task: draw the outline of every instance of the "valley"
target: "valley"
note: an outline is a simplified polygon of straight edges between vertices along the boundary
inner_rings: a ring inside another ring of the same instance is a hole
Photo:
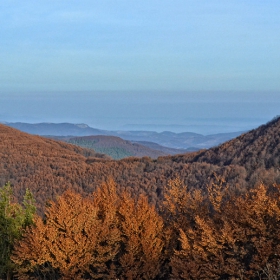
[[[2,273],[14,273],[14,269],[23,277],[38,277],[35,279],[56,279],[62,277],[86,279],[111,279],[109,275],[116,275],[124,279],[142,279],[143,275],[148,279],[179,279],[184,275],[183,279],[230,279],[238,276],[238,271],[242,270],[247,279],[255,280],[257,275],[263,275],[265,280],[266,263],[268,263],[271,275],[278,277],[277,255],[279,251],[280,183],[280,118],[276,118],[268,123],[213,148],[169,156],[147,157],[129,157],[117,160],[92,149],[84,148],[59,140],[28,134],[2,124],[0,126],[0,184],[5,185],[0,192],[0,208],[11,201],[16,201],[8,205],[12,215],[7,218],[15,221],[24,215],[29,222],[20,226],[28,228],[24,236],[16,238],[9,248],[13,248],[13,255],[7,255],[17,266]],[[126,141],[112,136],[86,136],[67,139],[73,142],[83,140],[85,145],[101,139],[103,143],[116,141]],[[32,218],[34,208],[31,196],[32,193],[36,202],[36,219]],[[8,229],[0,227],[0,232]],[[10,198],[5,200],[9,192]],[[14,209],[22,209],[19,213]],[[140,231],[135,236],[135,230]],[[77,238],[83,243],[76,242]],[[84,255],[85,249],[88,255]]]

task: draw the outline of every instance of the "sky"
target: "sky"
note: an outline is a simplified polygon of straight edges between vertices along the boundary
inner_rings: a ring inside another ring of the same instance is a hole
[[[151,130],[155,131],[192,132],[200,133],[205,135],[225,132],[246,131],[257,127],[269,121],[279,114],[280,103],[279,92],[273,92],[260,93],[250,92],[207,92],[156,92],[145,91],[141,92],[106,92],[72,92],[40,94],[36,93],[23,94],[19,93],[0,94],[0,101],[1,106],[0,115],[0,121],[13,122],[26,122],[30,123],[49,122],[58,123],[62,122],[79,123],[85,123],[95,128],[111,130]]]
[[[239,126],[231,129],[244,128],[239,120],[252,119],[250,127],[279,114],[280,86],[280,2],[276,0],[261,1],[257,0],[151,0],[108,0],[96,1],[48,0],[8,1],[0,0],[0,103],[7,106],[0,113],[0,120],[61,121],[88,122],[96,126],[121,128],[136,125],[140,128],[144,125],[158,125],[158,129],[164,129],[163,125],[168,123],[167,128],[189,129],[195,122],[189,125],[190,119],[200,119],[205,127],[206,120],[229,119],[239,122]]]

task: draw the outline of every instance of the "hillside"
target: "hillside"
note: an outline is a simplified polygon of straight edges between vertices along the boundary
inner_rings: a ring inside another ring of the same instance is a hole
[[[7,181],[11,181],[19,198],[27,187],[32,190],[41,208],[44,208],[45,203],[48,199],[52,199],[68,188],[82,193],[91,193],[102,182],[112,177],[117,183],[119,188],[123,188],[137,196],[141,193],[147,194],[150,201],[156,204],[162,199],[164,191],[169,179],[178,176],[191,188],[204,188],[215,179],[214,174],[222,175],[230,186],[235,186],[239,191],[262,181],[266,184],[280,183],[279,165],[279,144],[280,118],[245,134],[218,147],[193,153],[174,156],[160,157],[156,160],[147,157],[141,158],[129,158],[117,161],[99,158],[87,150],[68,144],[23,133],[4,125],[0,125],[0,181],[2,185]]]
[[[178,156],[177,161],[182,161],[190,163],[198,162],[203,163],[201,162],[221,166],[230,166],[234,165],[241,166],[246,169],[248,178],[252,181],[258,181],[257,177],[264,178],[271,183],[277,178],[277,182],[280,182],[280,118],[276,118],[265,125],[260,126],[260,127],[242,135],[219,146],[208,150],[201,151],[188,157],[183,156]]]
[[[242,133],[240,132],[224,133],[209,135],[204,135],[190,132],[176,133],[168,131],[161,132],[149,131],[109,131],[92,128],[85,124],[57,123],[41,123],[33,124],[17,122],[18,123],[5,123],[7,125],[25,132],[32,134],[44,136],[82,136],[103,135],[120,137],[125,140],[136,142],[142,141],[147,142],[152,142],[162,146],[177,149],[201,149],[213,147],[238,136]]]
[[[133,156],[138,157],[149,156],[147,157],[156,158],[160,156],[168,155],[169,154],[156,150],[150,148],[137,143],[131,143],[130,141],[124,140],[118,137],[112,136],[104,136],[100,135],[98,136],[88,136],[71,138],[66,142],[73,144],[83,147],[93,149],[97,152],[109,155],[111,157],[114,159],[120,159]]]
[[[78,169],[73,173],[78,172],[79,166],[84,164],[87,159],[92,158],[100,160],[105,160],[110,158],[105,155],[99,154],[89,149],[83,149],[74,145],[37,136],[30,135],[0,124],[0,184],[2,185],[8,181],[10,181],[15,184],[20,197],[25,188],[30,188],[34,193],[38,193],[37,199],[39,203],[44,203],[44,199],[40,196],[46,191],[50,197],[50,193],[56,194],[50,189],[62,181],[61,173],[65,175],[71,171],[71,168]],[[78,182],[72,185],[79,188]],[[64,183],[59,187],[63,187]]]

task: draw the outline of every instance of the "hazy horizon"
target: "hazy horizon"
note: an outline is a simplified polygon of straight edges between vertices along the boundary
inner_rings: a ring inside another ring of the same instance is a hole
[[[76,123],[85,123],[92,127],[107,130],[151,130],[155,131],[192,132],[200,133],[205,135],[217,133],[243,131],[255,128],[267,122],[277,115],[279,115],[280,101],[278,92],[253,93],[247,92],[229,92],[225,93],[197,92],[193,93],[187,92],[97,92],[63,93],[8,93],[0,95],[0,103],[4,105],[1,110],[0,121],[15,122],[27,122],[31,123],[48,122],[59,123],[63,122]]]

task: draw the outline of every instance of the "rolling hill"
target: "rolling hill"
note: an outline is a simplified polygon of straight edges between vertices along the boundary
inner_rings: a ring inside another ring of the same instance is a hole
[[[113,131],[101,130],[89,127],[88,125],[84,124],[58,123],[59,124],[51,123],[45,123],[31,124],[18,122],[16,123],[5,123],[7,125],[25,132],[32,134],[44,136],[98,136],[96,135],[114,136],[119,137],[125,140],[136,142],[152,142],[162,146],[177,149],[201,149],[213,147],[240,135],[242,132],[223,133],[210,135],[204,135],[190,132],[176,133],[167,131],[158,133],[154,131]]]
[[[114,136],[108,136],[100,135],[98,136],[89,136],[69,138],[65,139],[68,143],[74,144],[85,148],[89,148],[94,150],[99,153],[105,154],[115,159],[122,159],[128,157],[142,157],[146,156],[155,159],[161,156],[180,154],[186,153],[191,151],[191,149],[177,149],[165,147],[152,142],[132,142],[127,140],[123,140],[122,138]]]
[[[169,155],[165,153],[158,150],[154,150],[150,148],[140,144],[136,143],[131,143],[130,141],[121,139],[121,138],[113,136],[105,136],[99,135],[101,136],[88,136],[71,138],[66,142],[73,144],[83,147],[93,149],[97,152],[109,155],[114,159],[120,159],[133,156],[138,157],[149,156],[147,157],[156,158],[160,156]]]
[[[67,189],[72,189],[83,194],[93,192],[100,183],[110,178],[115,180],[119,188],[123,188],[137,196],[144,193],[149,197],[150,202],[157,204],[162,198],[169,180],[178,176],[191,188],[204,188],[216,179],[214,174],[221,176],[225,179],[228,185],[239,190],[244,190],[253,185],[263,182],[268,186],[275,183],[280,183],[279,161],[280,145],[279,137],[280,131],[280,117],[258,128],[240,136],[215,148],[182,155],[160,157],[154,160],[148,157],[138,158],[133,157],[116,161],[97,154],[90,150],[77,147],[73,145],[24,133],[4,125],[0,125],[0,181],[2,185],[9,180],[13,184],[16,195],[20,198],[26,188],[30,188],[34,194],[41,210],[44,209],[46,201],[53,199]]]

